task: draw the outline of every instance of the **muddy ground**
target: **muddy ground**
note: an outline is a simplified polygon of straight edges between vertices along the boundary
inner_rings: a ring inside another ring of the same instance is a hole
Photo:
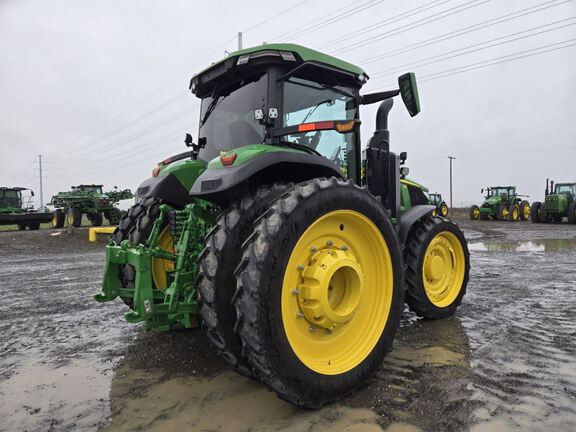
[[[340,403],[317,411],[300,410],[281,401],[259,384],[230,372],[211,352],[202,336],[196,330],[164,334],[146,333],[122,320],[124,308],[120,301],[98,305],[90,296],[98,291],[104,258],[103,243],[89,244],[84,229],[52,236],[52,231],[0,233],[0,431],[142,430],[247,431],[273,430],[292,431],[509,431],[576,431],[576,225],[536,225],[529,223],[473,222],[458,221],[469,239],[472,263],[471,277],[464,303],[453,318],[434,322],[421,321],[406,310],[393,350],[372,383]]]

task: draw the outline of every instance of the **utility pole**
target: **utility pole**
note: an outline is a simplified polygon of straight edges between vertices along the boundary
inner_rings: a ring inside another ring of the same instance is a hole
[[[42,155],[38,153],[39,171],[39,176],[40,196],[40,207],[43,207],[43,180],[42,161]]]
[[[242,50],[243,49],[242,32],[238,32],[238,50]]]
[[[450,161],[450,208],[453,208],[453,185],[452,178],[453,180],[452,169],[452,161],[456,159],[456,158],[452,156],[448,156],[448,157]]]

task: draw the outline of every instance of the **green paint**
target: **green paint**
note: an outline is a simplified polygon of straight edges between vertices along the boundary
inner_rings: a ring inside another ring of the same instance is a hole
[[[568,217],[570,206],[576,199],[576,183],[555,183],[554,191],[547,194],[543,203],[542,204],[542,210],[545,218],[549,216],[556,218]]]
[[[253,144],[251,145],[243,146],[227,152],[224,155],[236,154],[237,156],[234,162],[231,166],[239,166],[251,161],[260,156],[270,153],[278,153],[283,152],[298,153],[303,151],[296,149],[279,145],[257,144]],[[216,157],[208,163],[208,169],[215,169],[228,168],[221,164],[220,157]]]
[[[132,323],[144,322],[146,330],[165,331],[177,328],[189,328],[195,326],[196,304],[197,297],[194,282],[197,275],[197,259],[204,247],[202,240],[215,221],[211,204],[197,200],[182,210],[176,210],[166,204],[160,207],[160,215],[154,224],[146,245],[134,245],[125,239],[120,246],[112,243],[106,247],[106,263],[103,280],[102,292],[94,296],[95,300],[101,302],[111,301],[118,297],[132,299],[132,310],[125,314],[126,320]],[[167,273],[167,289],[158,290],[154,285],[151,268],[153,257],[174,261],[174,270]],[[175,240],[175,254],[159,249],[158,238],[167,223]],[[124,288],[118,276],[122,265],[132,265],[135,270],[135,281],[134,288]]]
[[[269,44],[256,46],[232,52],[229,56],[213,64],[196,75],[197,76],[230,58],[237,57],[244,54],[248,54],[266,50],[287,51],[291,52],[297,55],[305,62],[319,62],[342,70],[357,75],[365,73],[362,68],[332,56],[295,44],[280,44]]]
[[[182,184],[187,190],[189,190],[198,177],[206,170],[206,162],[201,160],[183,159],[171,163],[162,167],[158,176],[163,176],[173,174]]]

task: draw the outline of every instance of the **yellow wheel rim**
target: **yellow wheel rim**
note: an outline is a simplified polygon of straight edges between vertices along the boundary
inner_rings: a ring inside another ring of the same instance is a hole
[[[524,218],[526,221],[529,217],[530,215],[530,206],[528,205],[524,205],[523,212]]]
[[[509,212],[508,208],[504,208],[502,211],[502,215],[504,219],[508,218],[509,214]]]
[[[373,350],[381,336],[389,316],[393,292],[393,266],[388,246],[376,225],[364,215],[350,210],[338,210],[320,217],[304,232],[293,249],[284,275],[281,298],[282,321],[286,335],[292,349],[300,361],[315,372],[326,375],[342,374],[358,366]]]
[[[515,222],[517,220],[519,215],[519,211],[517,207],[514,207],[513,211],[512,212],[512,217]]]
[[[442,216],[446,216],[448,213],[448,209],[447,205],[442,205],[441,208],[441,212]]]
[[[152,257],[151,264],[153,280],[156,288],[160,290],[165,290],[167,287],[167,279],[166,272],[174,270],[174,262],[170,260],[160,259],[162,258]],[[157,241],[159,248],[170,253],[174,253],[174,238],[171,233],[168,225],[160,234]]]
[[[474,208],[473,213],[475,219],[478,219],[480,215],[480,210],[478,208]]]
[[[431,216],[436,216],[437,215],[437,211],[438,210],[434,209],[431,214],[433,215]]]
[[[70,210],[69,210],[67,214],[67,221],[69,226],[72,226],[74,221],[73,215],[72,214]]]
[[[450,232],[445,231],[436,235],[429,244],[425,252],[422,270],[422,278],[425,291],[429,300],[437,307],[446,307],[452,304],[459,294],[463,283],[465,270],[465,260],[464,251],[461,243],[457,236]]]
[[[52,226],[55,227],[57,226],[57,218],[56,214],[54,214],[52,220]]]

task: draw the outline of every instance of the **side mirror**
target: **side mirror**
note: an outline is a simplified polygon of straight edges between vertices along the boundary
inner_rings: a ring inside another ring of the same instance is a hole
[[[403,165],[407,159],[407,152],[401,152],[399,156],[400,160],[400,164]]]
[[[404,103],[409,113],[412,117],[416,116],[421,110],[417,86],[415,75],[414,73],[407,73],[398,77],[398,82],[401,96]]]
[[[34,193],[34,191],[33,190],[29,191],[31,192],[31,196],[35,196]]]
[[[193,142],[193,140],[191,134],[187,133],[186,133],[185,137],[185,141],[184,142],[187,147],[191,147]]]
[[[482,187],[481,192],[482,193],[484,193],[484,189]]]

